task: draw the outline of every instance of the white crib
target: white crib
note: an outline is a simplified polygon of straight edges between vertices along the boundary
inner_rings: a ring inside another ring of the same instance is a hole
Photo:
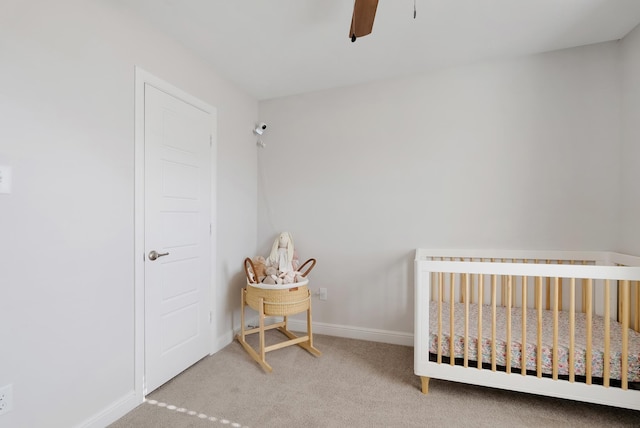
[[[640,270],[640,257],[603,252],[451,250],[433,250],[417,249],[415,259],[415,292],[414,371],[422,380],[422,392],[427,394],[429,378],[441,379],[640,410]]]

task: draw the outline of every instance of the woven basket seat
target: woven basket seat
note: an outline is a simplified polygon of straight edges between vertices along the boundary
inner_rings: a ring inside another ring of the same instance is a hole
[[[247,285],[246,302],[253,310],[260,311],[260,298],[264,299],[264,314],[270,316],[283,316],[296,314],[308,310],[310,305],[310,294],[307,286],[305,285],[287,288],[271,288],[257,287],[250,284]],[[307,279],[303,284],[309,284]]]

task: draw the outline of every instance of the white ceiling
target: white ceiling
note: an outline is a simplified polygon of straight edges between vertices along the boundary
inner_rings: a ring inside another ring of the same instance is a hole
[[[413,19],[414,0],[380,0],[372,34],[352,43],[348,36],[354,0],[108,0],[138,14],[212,65],[218,72],[260,100],[420,73],[439,68],[485,60],[530,54],[619,39],[623,37],[640,22],[640,0],[416,0],[417,18]]]

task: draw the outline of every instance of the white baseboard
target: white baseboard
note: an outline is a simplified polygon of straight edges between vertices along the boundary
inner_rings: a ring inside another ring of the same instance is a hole
[[[214,341],[214,346],[213,350],[210,355],[212,355],[223,349],[225,347],[231,343],[232,343],[235,337],[235,333],[234,331],[230,331],[225,334],[216,338]]]
[[[88,419],[77,425],[78,428],[101,428],[109,425],[122,417],[139,405],[143,402],[142,398],[137,395],[136,391],[131,391],[130,393],[113,403],[102,411]]]
[[[411,333],[374,329],[325,323],[315,321],[312,323],[313,333],[346,338],[362,340],[407,346],[414,346],[414,335]],[[295,319],[289,318],[288,323],[289,329],[293,331],[300,332],[306,331],[307,328],[306,319]],[[275,322],[282,321],[282,317],[265,317],[265,323],[270,324]],[[247,326],[257,326],[258,322],[258,317],[245,320]],[[240,332],[239,327],[234,333],[234,336]]]
[[[365,328],[332,324],[317,322],[312,322],[313,333],[331,336],[362,340],[392,344],[410,346],[414,346],[414,337],[411,333],[383,330]],[[288,319],[289,328],[293,331],[306,331],[307,327],[306,320]]]

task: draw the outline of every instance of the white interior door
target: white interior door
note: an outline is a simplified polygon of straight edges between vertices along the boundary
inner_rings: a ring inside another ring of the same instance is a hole
[[[211,266],[211,175],[212,168],[211,145],[213,119],[212,114],[145,83],[144,94],[144,236],[145,258],[144,267],[145,329],[145,393],[149,393],[209,353],[210,348]]]

